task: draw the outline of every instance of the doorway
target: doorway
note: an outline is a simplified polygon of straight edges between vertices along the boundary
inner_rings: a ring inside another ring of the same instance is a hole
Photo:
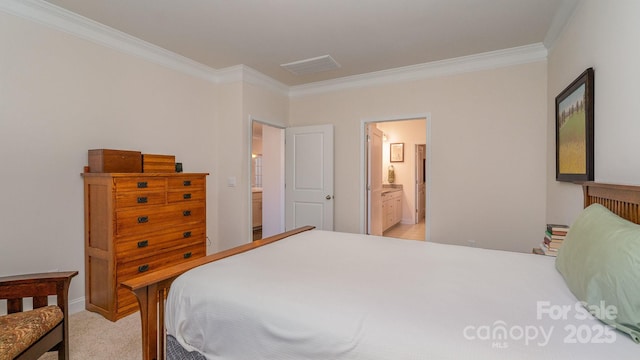
[[[408,118],[363,121],[364,145],[363,167],[364,171],[363,179],[364,197],[363,206],[364,216],[363,233],[416,240],[428,240],[428,224],[429,216],[428,205],[429,183],[428,130],[429,126],[428,115]],[[376,132],[381,134],[379,141]],[[381,184],[381,190],[378,184],[378,179]]]
[[[251,192],[249,217],[251,226],[252,240],[259,240],[304,225],[311,225],[319,229],[333,231],[333,124],[281,128],[251,119],[250,176]]]

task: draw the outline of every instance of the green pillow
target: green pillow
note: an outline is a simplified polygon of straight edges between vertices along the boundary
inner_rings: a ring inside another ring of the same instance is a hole
[[[562,275],[573,294],[584,303],[587,310],[615,306],[617,316],[609,316],[601,311],[590,311],[593,315],[605,323],[629,334],[636,343],[640,343],[640,226],[619,217],[601,205],[593,204],[583,210],[570,229],[558,253],[556,261],[556,268]]]

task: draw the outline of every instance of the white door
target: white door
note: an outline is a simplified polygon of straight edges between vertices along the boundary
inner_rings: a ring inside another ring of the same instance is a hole
[[[381,236],[383,232],[382,195],[382,146],[383,140],[382,138],[383,132],[377,128],[376,124],[367,124],[367,187],[368,215],[368,234]]]
[[[279,233],[284,232],[284,156],[284,129],[266,125],[262,126],[262,205],[262,212],[261,216],[262,220],[262,237],[265,238]]]
[[[333,231],[333,125],[323,125],[287,128],[285,139],[285,156],[286,160],[285,171],[285,226],[287,230],[307,225],[313,225],[318,229]]]

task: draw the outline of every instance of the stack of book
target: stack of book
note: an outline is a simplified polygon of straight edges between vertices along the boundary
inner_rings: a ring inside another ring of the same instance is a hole
[[[562,245],[563,242],[569,229],[569,225],[553,224],[547,224],[546,226],[545,235],[541,248],[544,254],[550,256],[557,256],[558,251]]]

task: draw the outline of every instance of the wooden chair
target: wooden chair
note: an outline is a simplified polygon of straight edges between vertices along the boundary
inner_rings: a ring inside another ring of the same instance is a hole
[[[68,302],[68,291],[71,280],[79,272],[73,271],[10,276],[6,277],[0,277],[0,300],[6,300],[7,315],[0,316],[0,360],[9,359],[36,359],[48,351],[58,351],[58,360],[69,359]],[[33,310],[23,311],[23,300],[27,298],[32,298],[33,304]],[[56,306],[48,306],[48,295],[56,295]]]

